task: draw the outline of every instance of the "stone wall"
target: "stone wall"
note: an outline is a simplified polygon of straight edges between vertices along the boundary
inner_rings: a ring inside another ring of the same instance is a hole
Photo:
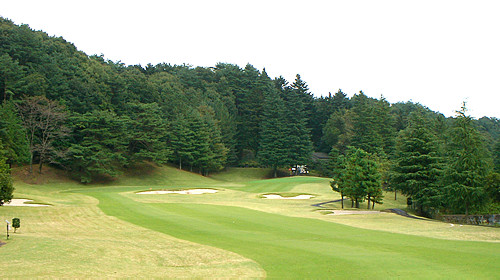
[[[485,215],[445,215],[441,216],[441,219],[446,222],[460,224],[477,225],[496,226],[500,226],[500,214],[489,214]]]

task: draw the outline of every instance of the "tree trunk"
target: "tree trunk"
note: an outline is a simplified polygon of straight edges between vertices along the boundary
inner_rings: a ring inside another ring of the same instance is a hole
[[[274,167],[274,178],[277,178],[277,167]]]
[[[375,202],[376,201],[372,200],[372,211],[374,208]]]
[[[182,160],[183,159],[179,158],[179,169],[182,170]]]
[[[351,198],[351,208],[354,208],[354,200],[355,199]]]
[[[341,201],[342,209],[344,209],[344,196],[341,192]]]
[[[355,207],[359,209],[359,201],[357,197],[355,200]]]
[[[43,162],[40,157],[39,168],[39,174],[43,173],[42,172],[42,168]]]
[[[395,193],[394,200],[397,200],[397,191],[395,188],[394,193]]]
[[[29,174],[33,174],[33,154],[34,153],[30,152],[30,156],[29,167]]]
[[[367,202],[367,208],[369,211],[370,207],[370,197],[371,199],[370,195],[368,195],[367,200],[368,204]]]

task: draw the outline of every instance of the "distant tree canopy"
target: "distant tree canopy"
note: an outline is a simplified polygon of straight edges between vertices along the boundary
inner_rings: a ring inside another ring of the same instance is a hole
[[[91,182],[100,177],[114,177],[135,164],[145,161],[161,164],[168,163],[206,175],[229,166],[271,167],[274,171],[296,165],[307,165],[343,183],[334,187],[355,186],[356,176],[348,168],[368,168],[370,173],[362,178],[372,186],[359,195],[345,190],[345,195],[361,201],[380,202],[379,184],[399,190],[412,198],[421,211],[442,211],[463,212],[478,211],[496,200],[498,177],[500,158],[500,121],[495,118],[472,119],[464,115],[449,119],[421,105],[410,102],[391,104],[382,97],[378,99],[369,97],[361,91],[350,98],[341,89],[325,97],[315,97],[298,73],[292,83],[282,77],[270,78],[264,68],[260,70],[247,63],[244,68],[229,63],[220,63],[212,67],[166,64],[130,65],[106,60],[103,56],[87,55],[62,38],[49,36],[42,31],[35,31],[26,25],[16,25],[7,19],[0,19],[0,152],[7,165],[28,163],[41,165],[48,164],[68,170],[83,182]],[[313,151],[328,153],[333,157],[325,164],[312,161]],[[453,196],[465,199],[455,201]]]

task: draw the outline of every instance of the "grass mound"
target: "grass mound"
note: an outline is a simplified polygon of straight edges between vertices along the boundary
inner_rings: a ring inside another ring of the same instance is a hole
[[[228,168],[222,172],[216,173],[211,175],[210,177],[217,180],[229,182],[246,182],[265,179],[271,178],[272,174],[272,170],[267,168]]]

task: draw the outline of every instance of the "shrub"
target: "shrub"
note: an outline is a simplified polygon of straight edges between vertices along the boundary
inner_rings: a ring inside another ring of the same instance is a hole
[[[16,232],[16,231],[20,226],[20,219],[18,218],[13,218],[12,221],[12,227],[14,228],[14,232]]]

